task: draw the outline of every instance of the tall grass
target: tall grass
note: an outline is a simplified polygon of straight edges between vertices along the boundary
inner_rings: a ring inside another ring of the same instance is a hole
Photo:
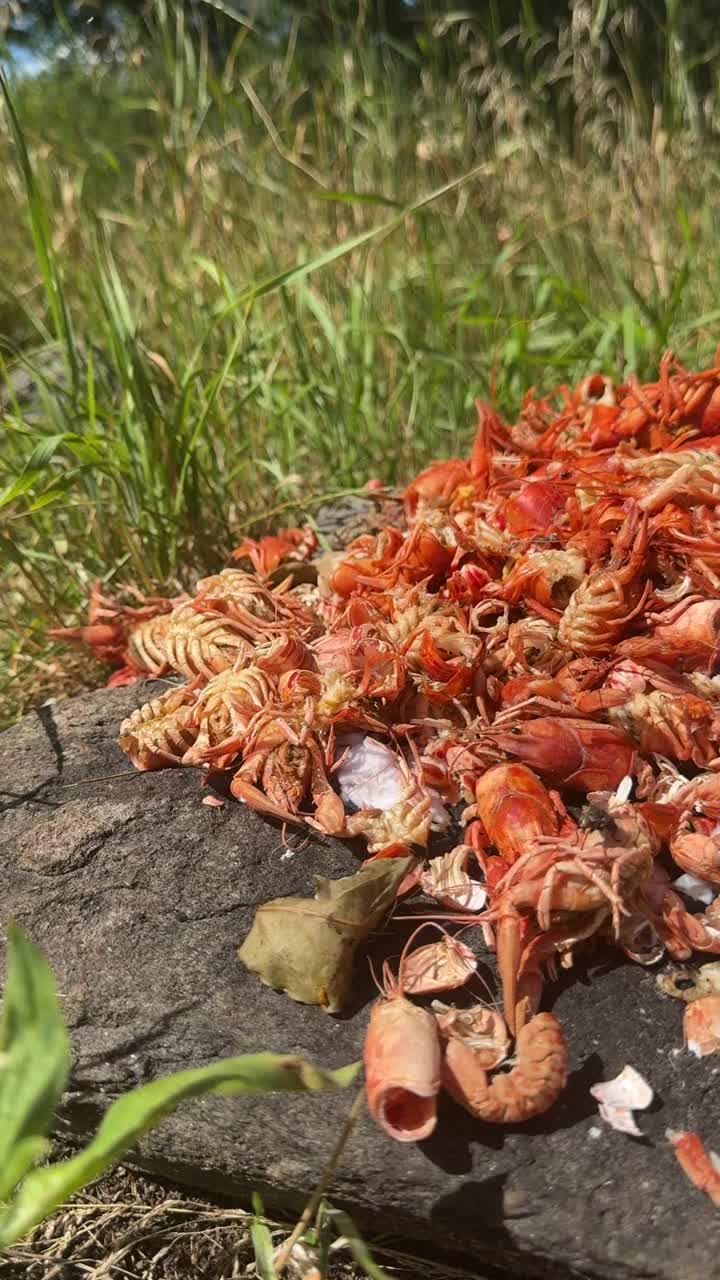
[[[720,334],[717,181],[717,107],[711,73],[702,97],[672,25],[664,31],[663,77],[647,89],[628,6],[578,3],[552,36],[534,27],[529,3],[521,26],[503,31],[493,7],[471,20],[457,13],[438,21],[425,47],[378,40],[358,21],[351,43],[308,50],[300,24],[271,41],[243,25],[221,66],[183,26],[180,8],[157,0],[148,32],[118,66],[67,64],[13,85],[0,123],[1,341],[0,549],[4,566],[2,604],[10,623],[0,644],[6,717],[77,680],[69,661],[60,669],[44,639],[46,628],[78,617],[89,581],[172,586],[221,563],[241,531],[275,512],[290,520],[320,496],[360,485],[371,475],[400,481],[427,459],[464,450],[472,432],[472,400],[493,390],[500,410],[512,415],[529,385],[548,389],[594,368],[649,375],[668,344],[694,365],[711,359]],[[32,396],[19,395],[18,369],[33,375]]]

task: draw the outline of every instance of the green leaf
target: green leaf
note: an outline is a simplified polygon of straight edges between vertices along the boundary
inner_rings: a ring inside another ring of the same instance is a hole
[[[9,505],[19,497],[31,489],[37,478],[37,472],[30,472],[24,471],[0,493],[0,509]]]
[[[31,514],[40,510],[65,496],[66,496],[66,485],[61,488],[57,488],[49,490],[42,494],[29,505],[25,514]]]
[[[57,452],[66,442],[66,433],[58,433],[44,438],[35,445],[26,463],[26,470],[42,469],[48,464]]]
[[[52,973],[43,956],[16,924],[8,926],[7,973],[0,1027],[0,1202],[7,1200],[17,1184],[43,1153],[55,1110],[63,1091],[69,1067],[69,1043]]]
[[[105,1115],[94,1138],[84,1150],[72,1158],[35,1170],[24,1179],[13,1201],[0,1218],[0,1249],[22,1236],[68,1198],[98,1176],[182,1102],[204,1095],[312,1090],[345,1087],[354,1079],[360,1064],[354,1064],[336,1071],[323,1070],[297,1056],[260,1053],[223,1060],[205,1067],[178,1072],[131,1091],[115,1101]]]

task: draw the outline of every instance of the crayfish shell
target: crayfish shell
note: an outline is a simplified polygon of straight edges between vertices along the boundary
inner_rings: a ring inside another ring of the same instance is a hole
[[[563,1092],[567,1078],[567,1046],[559,1023],[551,1013],[539,1013],[522,1027],[517,1036],[515,1065],[509,1073],[498,1074],[489,1082],[480,1058],[465,1038],[448,1038],[443,1068],[443,1085],[457,1102],[472,1115],[487,1122],[503,1124],[521,1122],[546,1112]]]
[[[466,1008],[457,1008],[434,1001],[432,1005],[441,1038],[445,1042],[455,1038],[463,1041],[472,1051],[478,1065],[484,1070],[491,1070],[501,1064],[507,1058],[510,1048],[510,1038],[505,1020],[500,1013],[481,1004],[476,1004]]]
[[[230,568],[199,580],[197,584],[197,602],[205,605],[208,609],[220,612],[239,621],[243,621],[250,613],[256,620],[274,623],[277,618],[277,609],[271,593],[256,577],[241,570]]]
[[[128,665],[139,672],[145,672],[157,676],[163,674],[168,668],[167,645],[167,636],[170,623],[170,615],[166,613],[153,618],[147,619],[131,629],[127,643],[127,655]]]
[[[720,995],[714,994],[701,997],[686,1006],[684,1017],[684,1038],[688,1049],[698,1057],[720,1052]]]
[[[221,769],[233,759],[240,749],[240,738],[246,731],[253,715],[269,703],[273,692],[272,683],[265,674],[254,665],[238,671],[228,669],[213,677],[196,698],[190,723],[198,729],[196,740],[183,759],[184,764],[200,766],[212,758]],[[228,760],[222,759],[227,752]]]
[[[195,741],[198,729],[190,724],[196,695],[185,687],[170,690],[140,707],[121,723],[119,744],[137,770],[145,771],[179,765],[182,758]]]
[[[231,667],[241,667],[249,661],[253,652],[251,644],[245,639],[242,629],[237,623],[221,614],[196,610],[192,604],[183,604],[170,615],[167,636],[167,654],[170,667],[191,680],[200,674],[207,679]]]
[[[473,950],[457,939],[445,934],[440,940],[412,951],[403,961],[403,989],[411,994],[425,994],[438,991],[454,990],[466,984],[476,974],[478,962]]]
[[[437,1098],[441,1081],[441,1053],[438,1029],[432,1014],[398,995],[387,999],[380,999],[373,1007],[364,1047],[364,1059],[368,1104],[372,1117],[392,1137],[401,1142],[420,1141],[431,1134],[436,1124]]]

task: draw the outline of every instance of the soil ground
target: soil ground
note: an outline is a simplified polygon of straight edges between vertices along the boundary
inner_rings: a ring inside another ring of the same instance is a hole
[[[250,1235],[251,1214],[247,1209],[202,1196],[189,1196],[185,1191],[139,1174],[121,1165],[64,1206],[24,1241],[8,1251],[0,1261],[1,1280],[125,1280],[236,1280],[257,1275]],[[467,1273],[427,1260],[415,1259],[387,1242],[372,1243],[373,1258],[398,1280],[467,1280]],[[360,1280],[366,1273],[349,1261],[347,1250],[339,1251],[326,1280]],[[273,1239],[279,1245],[295,1224],[273,1223]],[[301,1280],[300,1275],[287,1272],[289,1280]],[[60,1147],[54,1154],[61,1156],[66,1152]]]

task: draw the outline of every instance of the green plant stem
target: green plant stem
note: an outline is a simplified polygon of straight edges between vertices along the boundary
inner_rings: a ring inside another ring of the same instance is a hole
[[[354,1100],[344,1125],[321,1177],[312,1195],[291,1234],[281,1247],[275,1259],[275,1268],[280,1277],[288,1264],[294,1246],[311,1224],[326,1193],[364,1106],[366,1094],[363,1086]]]

